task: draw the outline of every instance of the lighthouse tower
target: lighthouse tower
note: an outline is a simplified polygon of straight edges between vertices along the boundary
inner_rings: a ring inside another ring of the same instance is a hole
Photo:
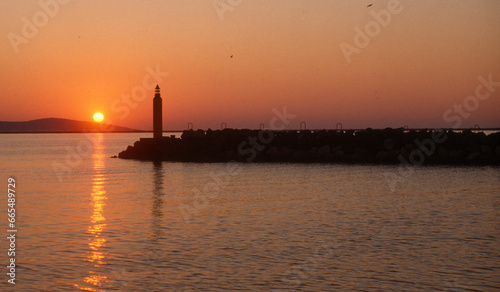
[[[160,89],[158,85],[157,85],[155,89],[155,95],[153,101],[153,137],[159,140],[162,136],[162,99],[160,95]]]

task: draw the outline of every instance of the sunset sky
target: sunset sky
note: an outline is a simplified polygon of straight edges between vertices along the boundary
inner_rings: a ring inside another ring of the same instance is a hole
[[[454,127],[460,119],[460,127],[500,127],[500,1],[489,0],[463,1],[283,0],[185,0],[89,1],[23,0],[0,2],[0,51],[2,62],[0,69],[0,121],[22,121],[51,117],[91,121],[94,112],[102,112],[107,120],[117,125],[147,130],[152,129],[152,100],[156,83],[160,86],[163,99],[163,129],[183,130],[191,121],[196,129],[219,128],[222,121],[232,128],[258,128],[261,122],[268,127],[275,108],[296,115],[287,128],[298,128],[301,121],[307,122],[308,129],[333,128],[340,121],[344,128],[425,127]],[[348,54],[342,51],[344,46],[356,49]],[[485,87],[480,80],[498,82]],[[454,106],[464,106],[461,116]],[[489,98],[475,97],[476,91]]]

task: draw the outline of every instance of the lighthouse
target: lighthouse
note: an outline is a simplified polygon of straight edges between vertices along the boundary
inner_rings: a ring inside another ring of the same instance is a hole
[[[160,139],[162,136],[162,99],[160,95],[160,89],[158,85],[157,85],[155,89],[155,95],[153,99],[153,138],[158,139]]]

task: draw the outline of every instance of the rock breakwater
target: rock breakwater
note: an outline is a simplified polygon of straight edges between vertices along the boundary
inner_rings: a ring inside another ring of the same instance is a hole
[[[118,158],[146,160],[192,162],[225,162],[230,161],[253,162],[304,162],[392,164],[407,163],[415,165],[442,164],[477,165],[500,165],[500,132],[487,135],[482,132],[442,130],[410,130],[388,128],[381,130],[368,129],[360,131],[311,130],[293,131],[279,131],[238,129],[183,131],[181,138],[169,137],[155,138],[143,138],[119,153]]]

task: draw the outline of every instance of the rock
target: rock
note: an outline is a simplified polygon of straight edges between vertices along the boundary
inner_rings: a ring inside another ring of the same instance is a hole
[[[376,154],[375,159],[378,161],[383,161],[387,160],[389,156],[389,152],[382,150],[380,151]]]
[[[484,155],[485,154],[491,153],[491,148],[489,146],[485,145],[481,145],[481,151]]]
[[[271,156],[278,156],[280,154],[277,147],[273,146],[274,147],[270,147],[266,152],[266,155]]]
[[[343,146],[341,145],[338,146],[334,147],[331,149],[332,154],[333,153],[335,153],[337,151],[341,151]]]
[[[451,159],[455,159],[462,158],[464,155],[464,151],[462,150],[452,150],[450,151],[449,152],[449,158]]]
[[[318,151],[317,147],[313,146],[315,147],[313,147],[306,152],[310,155],[316,156],[314,155],[316,155]]]
[[[317,151],[318,155],[322,156],[326,156],[328,153],[329,155],[331,150],[329,145],[323,145],[325,146],[321,146]]]
[[[292,155],[293,151],[293,150],[285,146],[284,146],[280,148],[279,155],[282,156],[288,156]]]
[[[295,161],[302,161],[306,158],[307,154],[307,152],[303,150],[295,150],[294,152],[293,150],[293,155],[292,155]]]
[[[481,154],[480,152],[472,152],[474,153],[470,153],[467,158],[470,161],[476,160]]]
[[[394,140],[391,138],[384,140],[384,148],[387,150],[392,150],[394,148],[395,144]]]
[[[400,155],[400,151],[398,150],[390,150],[389,153],[389,158],[391,159],[395,159]]]
[[[448,150],[443,146],[439,146],[438,150],[438,154],[439,158],[444,160],[448,158]]]
[[[340,150],[338,150],[333,153],[333,155],[334,159],[339,161],[344,160],[345,156],[345,152]]]
[[[205,136],[205,132],[203,130],[199,129],[193,133],[193,137],[194,137],[198,138],[203,137]]]

